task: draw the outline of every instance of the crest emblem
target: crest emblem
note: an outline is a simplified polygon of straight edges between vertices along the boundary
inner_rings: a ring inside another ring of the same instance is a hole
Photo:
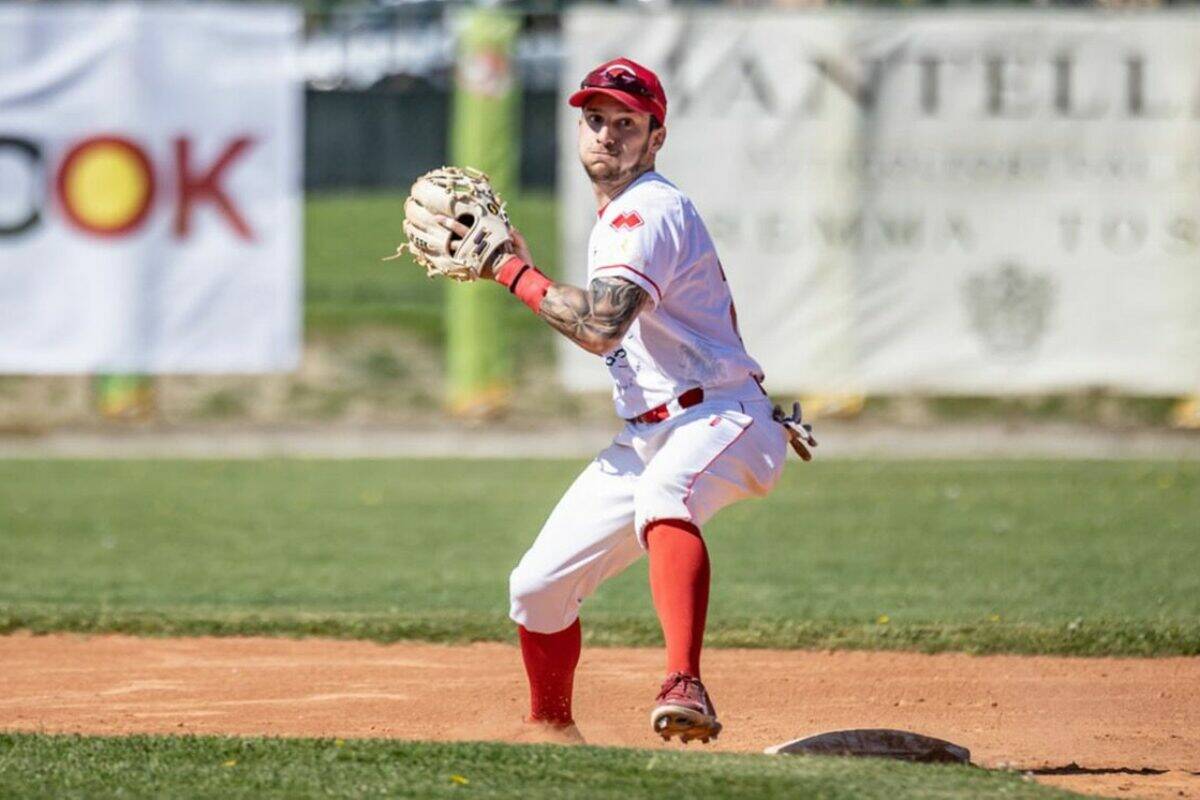
[[[1055,295],[1054,287],[1050,277],[1031,273],[1015,263],[1007,262],[988,272],[978,272],[967,279],[963,288],[963,295],[972,327],[989,352],[1003,356],[1020,356],[1029,354],[1035,350],[1046,332]]]

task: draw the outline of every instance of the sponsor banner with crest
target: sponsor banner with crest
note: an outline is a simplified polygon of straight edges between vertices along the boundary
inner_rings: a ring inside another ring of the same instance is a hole
[[[771,391],[982,394],[995,395],[1105,388],[1128,393],[1181,394],[1200,389],[1200,16],[1180,13],[1124,14],[1030,11],[754,13],[708,10],[655,13],[581,7],[567,15],[563,96],[597,63],[624,54],[657,71],[668,93],[667,136],[658,169],[694,199],[717,244],[737,305],[746,347],[763,363]],[[584,280],[587,235],[595,219],[595,203],[576,156],[576,120],[565,102],[561,118],[564,262],[569,279]],[[607,378],[586,355],[565,346],[561,371],[568,387],[602,389]]]
[[[301,310],[301,159],[303,97],[297,62],[302,16],[292,8],[252,5],[10,4],[0,7],[0,373],[119,372],[252,372],[291,369],[299,362]]]

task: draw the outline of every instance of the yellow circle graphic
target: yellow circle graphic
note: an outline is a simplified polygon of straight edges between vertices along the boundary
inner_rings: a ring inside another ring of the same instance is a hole
[[[128,230],[139,222],[147,210],[153,191],[153,180],[145,154],[124,140],[98,139],[85,143],[72,152],[63,166],[61,188],[62,200],[74,221],[82,227],[97,232],[118,232]]]

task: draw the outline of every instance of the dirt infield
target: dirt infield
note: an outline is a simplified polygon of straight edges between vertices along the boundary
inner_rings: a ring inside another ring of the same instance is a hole
[[[1033,770],[1038,780],[1079,791],[1122,797],[1175,798],[1200,796],[1200,658],[1109,659],[747,650],[714,650],[706,653],[706,678],[727,729],[713,750],[748,751],[815,732],[858,727],[901,728],[947,739],[970,748],[975,764]],[[290,735],[444,740],[511,739],[519,736],[525,689],[519,654],[510,646],[495,644],[456,646],[252,638],[141,639],[128,637],[22,636],[0,637],[0,730],[41,732]],[[579,670],[576,717],[591,744],[667,748],[648,730],[647,715],[662,665],[658,650],[587,648]]]

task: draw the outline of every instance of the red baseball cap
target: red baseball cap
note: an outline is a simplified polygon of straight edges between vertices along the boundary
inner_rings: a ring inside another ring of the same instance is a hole
[[[666,96],[658,77],[654,72],[628,58],[621,57],[604,63],[589,72],[580,85],[580,89],[570,96],[568,103],[574,107],[581,107],[594,95],[604,95],[614,98],[633,110],[651,114],[660,124],[664,124],[667,104]]]

